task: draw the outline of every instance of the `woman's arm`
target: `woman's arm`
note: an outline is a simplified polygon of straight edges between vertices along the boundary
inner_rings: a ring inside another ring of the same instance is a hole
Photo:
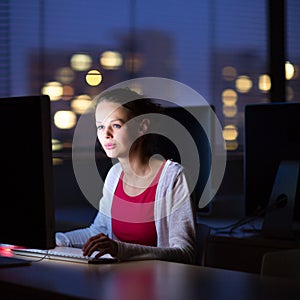
[[[112,238],[111,225],[110,210],[112,201],[113,193],[116,187],[121,170],[120,165],[116,163],[110,170],[107,175],[104,186],[103,191],[103,195],[99,203],[99,211],[96,216],[93,222],[89,227],[75,230],[63,233],[58,231],[56,234],[56,246],[78,247],[82,247],[87,241],[91,237],[102,233]]]
[[[64,232],[57,232],[56,235],[56,246],[78,247],[82,247],[90,237],[94,236],[100,233],[107,234],[108,234],[107,226],[105,221],[107,217],[99,212],[98,212],[93,222],[90,226],[86,228],[78,229],[63,233]]]

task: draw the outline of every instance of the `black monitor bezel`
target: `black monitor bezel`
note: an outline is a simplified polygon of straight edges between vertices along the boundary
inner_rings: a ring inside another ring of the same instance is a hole
[[[244,184],[245,206],[245,216],[259,215],[264,217],[267,211],[273,189],[275,190],[274,184],[280,163],[284,161],[300,161],[300,102],[270,102],[266,103],[249,104],[245,106],[244,143]],[[300,221],[299,185],[298,183],[294,205],[293,221]]]
[[[33,95],[29,96],[8,97],[0,99],[0,109],[2,129],[2,134],[7,138],[3,142],[0,153],[2,157],[2,166],[1,170],[3,186],[2,188],[3,196],[0,221],[0,243],[20,247],[46,249],[50,249],[55,247],[55,217],[53,187],[52,150],[51,135],[51,108],[49,95]],[[6,159],[10,163],[5,163]]]

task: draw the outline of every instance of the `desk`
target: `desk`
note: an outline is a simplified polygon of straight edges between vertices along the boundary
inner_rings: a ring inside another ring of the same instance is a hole
[[[291,249],[296,248],[300,248],[300,238],[299,236],[292,240],[265,238],[259,232],[249,232],[252,226],[246,225],[239,229],[237,229],[231,233],[223,233],[219,231],[212,230],[209,240],[206,252],[205,265],[211,267],[254,273],[260,273],[262,259],[264,254],[268,252]],[[228,224],[232,224],[235,222],[229,220],[225,221],[215,220],[207,218],[201,218],[203,223],[211,227],[221,227]],[[256,228],[261,228],[262,220],[257,220],[257,224],[252,224]],[[244,228],[247,231],[243,231]]]
[[[264,238],[255,234],[244,234],[239,232],[234,234],[212,234],[209,240],[207,252],[206,263],[207,266],[254,273],[260,273],[262,259],[264,254],[268,252],[291,249],[296,248],[300,248],[300,240],[281,240]]]
[[[1,299],[41,299],[45,300],[52,299],[92,299],[115,300],[161,300],[226,299],[241,299],[245,300],[262,299],[274,300],[291,299],[300,299],[300,287],[298,282],[279,279],[270,277],[262,278],[256,274],[174,263],[154,260],[148,261],[128,262],[112,264],[94,265],[56,261],[44,260],[25,267],[0,268],[0,283]]]

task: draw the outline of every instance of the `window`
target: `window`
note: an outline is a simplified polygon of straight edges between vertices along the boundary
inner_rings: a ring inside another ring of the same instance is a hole
[[[93,97],[107,87],[124,80],[135,77],[153,76],[170,78],[186,84],[204,96],[207,101],[215,106],[217,114],[224,128],[224,135],[227,141],[228,151],[238,151],[242,146],[243,107],[246,103],[268,101],[269,77],[268,79],[266,1],[243,3],[237,0],[175,1],[170,0],[145,2],[131,0],[125,1],[116,0],[100,2],[95,0],[90,0],[88,5],[81,1],[51,0],[32,0],[25,3],[14,0],[1,1],[1,30],[4,34],[1,40],[1,92],[3,96],[12,96],[45,93],[51,95],[54,124],[53,135],[56,140],[63,142],[64,148],[69,146],[77,119]],[[185,99],[187,105],[198,105]]]

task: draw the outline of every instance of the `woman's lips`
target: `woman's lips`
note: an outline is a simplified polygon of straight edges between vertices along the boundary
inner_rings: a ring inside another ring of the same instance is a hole
[[[105,143],[105,147],[107,150],[111,150],[115,148],[117,146],[113,143],[107,143],[106,145]]]

